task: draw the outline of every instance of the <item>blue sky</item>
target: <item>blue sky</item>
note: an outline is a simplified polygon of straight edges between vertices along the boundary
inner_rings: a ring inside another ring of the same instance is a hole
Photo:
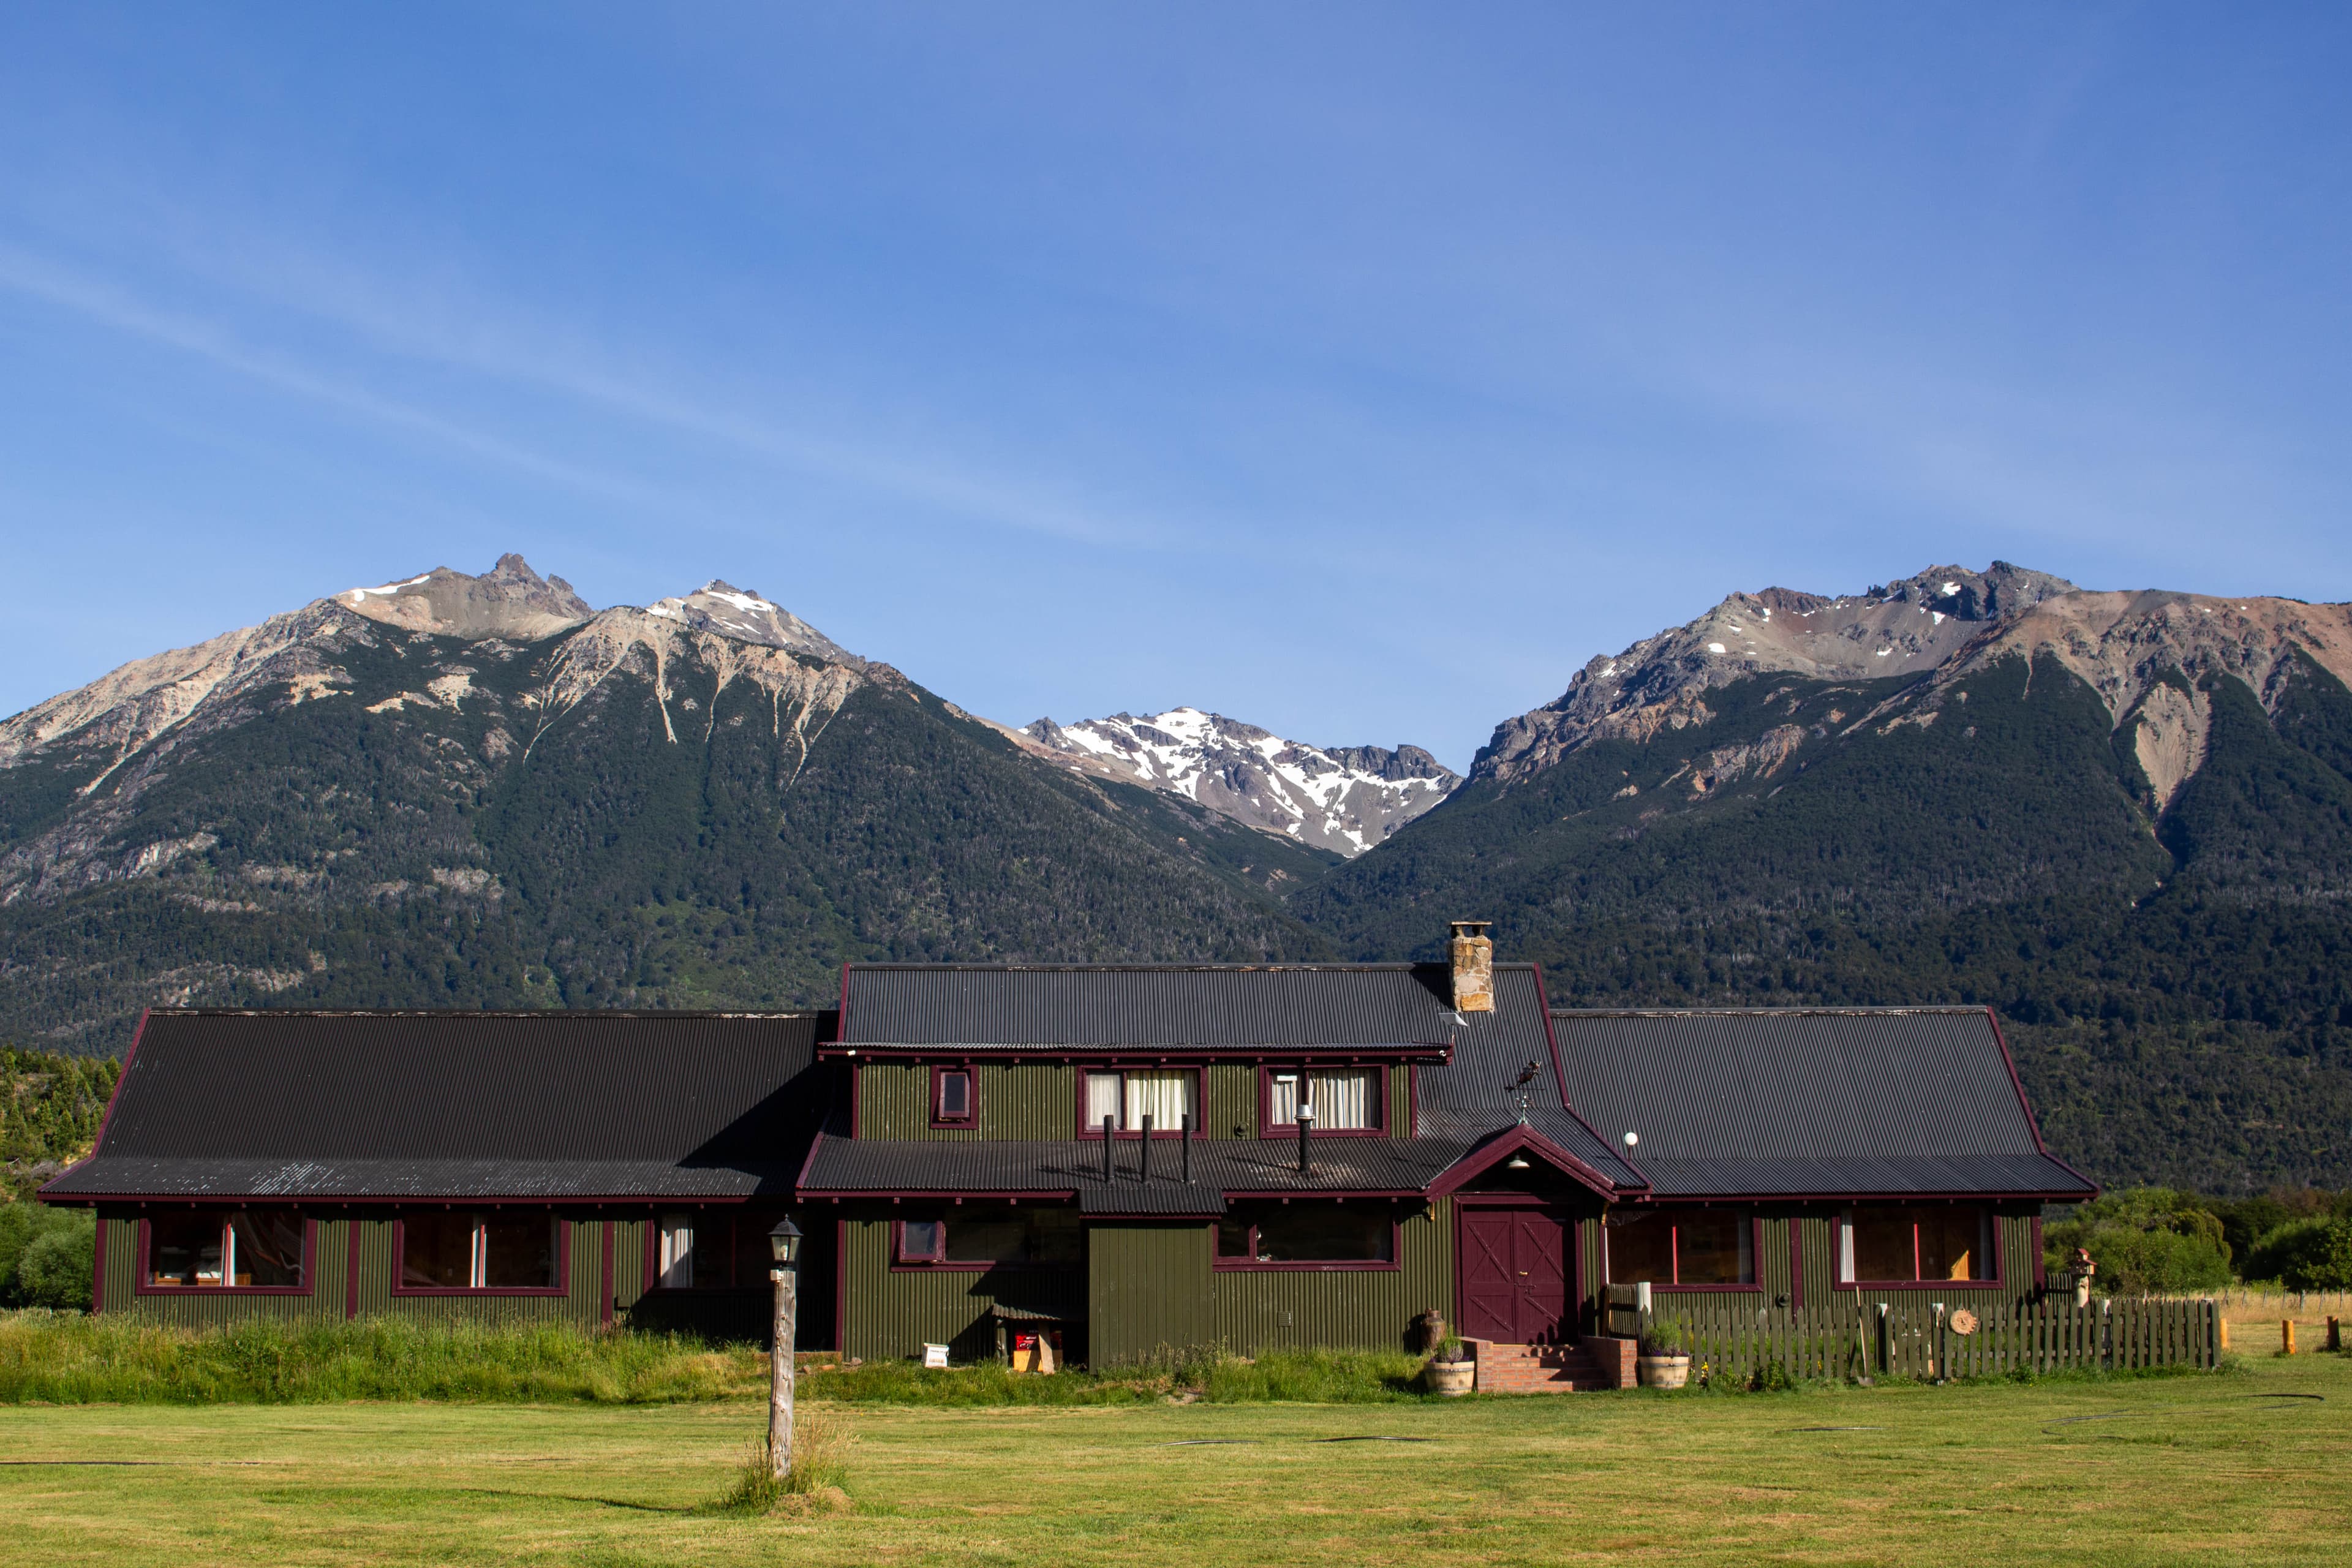
[[[1197,703],[1321,743],[1419,742],[1459,767],[1500,719],[1557,696],[1575,667],[1748,587],[1849,589],[1943,562],[2018,561],[2094,584],[2352,598],[2352,10],[2335,5],[1111,6],[114,7],[76,3],[0,11],[0,711],[336,589],[519,551],[600,605],[641,602],[725,576],[972,709],[1013,722]]]

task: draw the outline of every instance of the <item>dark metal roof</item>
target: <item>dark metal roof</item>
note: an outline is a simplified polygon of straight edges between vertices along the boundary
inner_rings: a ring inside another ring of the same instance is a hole
[[[1638,1134],[1631,1157],[1662,1194],[1992,1193],[2082,1196],[2092,1184],[2045,1153],[1990,1014],[1983,1008],[1904,1008],[1559,1011],[1552,1015],[1570,1103],[1608,1139]]]
[[[1409,1043],[1445,1045],[1492,1016],[1471,1014],[1456,1024],[1446,965],[1007,967],[856,964],[846,969],[841,1041],[844,1045],[1061,1049],[1172,1048],[1394,1048]]]
[[[51,1197],[142,1195],[374,1197],[726,1196],[785,1191],[832,1098],[835,1070],[814,1060],[822,1015],[571,1012],[488,1013],[155,1010],[143,1022],[94,1155],[43,1189]]]

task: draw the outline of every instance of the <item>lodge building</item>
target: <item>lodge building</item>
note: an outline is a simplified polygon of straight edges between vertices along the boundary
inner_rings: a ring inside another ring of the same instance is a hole
[[[2041,1290],[2041,1207],[2096,1191],[2044,1148],[1993,1016],[1982,1007],[1555,1011],[1535,965],[1495,963],[1482,925],[1461,922],[1437,964],[1011,967],[848,964],[837,1008],[817,1013],[152,1011],[142,1021],[93,1154],[42,1189],[45,1200],[98,1209],[94,1309],[199,1325],[246,1316],[557,1319],[761,1338],[767,1323],[766,1230],[789,1212],[805,1231],[801,1342],[870,1360],[946,1343],[957,1361],[995,1355],[1017,1335],[1045,1335],[1069,1360],[1105,1366],[1178,1347],[1401,1346],[1433,1310],[1467,1338],[1564,1347],[1600,1335],[1609,1286],[1647,1281],[1655,1300],[1730,1295],[1764,1308]]]

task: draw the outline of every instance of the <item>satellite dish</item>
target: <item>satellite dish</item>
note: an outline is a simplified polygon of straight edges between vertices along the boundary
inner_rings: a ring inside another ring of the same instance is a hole
[[[1639,1142],[1638,1133],[1629,1131],[1623,1136],[1623,1143],[1629,1149],[1637,1145]]]

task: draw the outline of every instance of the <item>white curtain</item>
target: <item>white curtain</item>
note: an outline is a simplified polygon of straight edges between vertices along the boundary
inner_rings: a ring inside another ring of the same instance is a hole
[[[1087,1129],[1098,1131],[1106,1117],[1117,1119],[1121,1115],[1121,1075],[1115,1072],[1090,1072],[1086,1075],[1085,1117]]]
[[[1315,1073],[1310,1078],[1311,1101],[1318,1130],[1367,1130],[1377,1126],[1377,1090],[1372,1068],[1325,1069]]]
[[[1856,1278],[1855,1268],[1854,1234],[1850,1215],[1841,1217],[1837,1224],[1838,1238],[1838,1283],[1853,1283]]]
[[[662,1219],[659,1240],[659,1282],[668,1288],[691,1288],[694,1283],[694,1232],[691,1217],[684,1215],[668,1215]]]
[[[1180,1131],[1182,1117],[1194,1112],[1193,1093],[1194,1076],[1187,1071],[1127,1072],[1126,1076],[1126,1131],[1139,1131],[1144,1116],[1151,1116],[1155,1131]]]
[[[1296,1124],[1299,1098],[1299,1074],[1277,1072],[1272,1076],[1269,1086],[1267,1116],[1269,1127]]]

